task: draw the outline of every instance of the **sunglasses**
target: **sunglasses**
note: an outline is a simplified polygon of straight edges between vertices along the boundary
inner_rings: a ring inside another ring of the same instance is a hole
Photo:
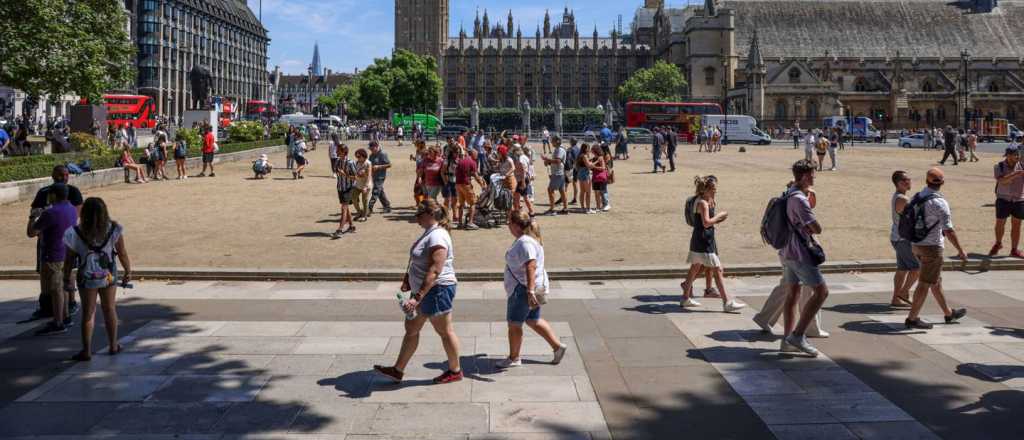
[[[927,182],[931,185],[940,185],[944,184],[944,180],[940,179],[941,180],[930,180]]]

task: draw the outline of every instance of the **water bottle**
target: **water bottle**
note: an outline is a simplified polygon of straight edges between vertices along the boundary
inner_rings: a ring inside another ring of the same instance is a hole
[[[398,300],[399,307],[405,315],[406,320],[412,320],[415,316],[415,311],[410,312],[406,312],[403,307],[405,303],[408,299],[405,294],[400,292],[396,295]]]

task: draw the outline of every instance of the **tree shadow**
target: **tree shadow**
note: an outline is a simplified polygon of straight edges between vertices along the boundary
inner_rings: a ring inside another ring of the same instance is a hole
[[[822,307],[822,310],[845,314],[862,315],[871,315],[906,314],[908,309],[904,308],[900,309],[894,308],[888,303],[849,303],[847,304],[838,304]]]
[[[1015,328],[1002,326],[985,326],[986,329],[990,329],[992,335],[1001,336],[1009,336],[1024,339],[1024,329]]]
[[[304,232],[286,235],[287,238],[331,238],[332,234],[325,232],[319,231],[314,232]]]

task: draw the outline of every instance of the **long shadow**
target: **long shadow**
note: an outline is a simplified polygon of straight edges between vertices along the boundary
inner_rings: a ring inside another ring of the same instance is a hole
[[[1015,328],[1002,326],[985,326],[985,328],[990,329],[992,334],[998,336],[1009,336],[1024,339],[1024,329]]]
[[[274,434],[289,429],[296,432],[319,432],[340,415],[323,413],[303,402],[268,399],[254,400],[255,394],[263,389],[269,370],[258,363],[259,356],[223,356],[241,346],[228,347],[219,338],[203,339],[189,336],[205,336],[206,329],[188,323],[189,314],[169,305],[150,303],[137,298],[126,298],[118,302],[119,340],[124,349],[117,357],[106,354],[106,333],[101,312],[97,311],[92,361],[75,363],[68,359],[81,348],[79,334],[81,315],[75,317],[76,325],[71,332],[59,336],[35,337],[30,330],[5,341],[0,349],[0,433],[0,437],[49,435],[83,438],[92,434],[123,436],[206,434]],[[9,310],[35,301],[0,301],[0,310]],[[36,396],[27,401],[14,401],[33,390]],[[42,388],[50,380],[62,381],[58,386]]]
[[[340,391],[342,396],[354,399],[366,398],[377,392],[383,393],[396,391],[408,388],[427,386],[438,386],[430,379],[404,380],[396,384],[390,379],[370,369],[356,371],[348,372],[337,377],[320,379],[317,384],[323,386],[333,386],[336,390]],[[460,357],[460,364],[466,379],[485,382],[493,382],[493,380],[482,376],[496,374],[502,371],[490,365],[485,365],[486,359],[482,353]],[[438,376],[448,368],[446,361],[424,363],[422,367],[437,372],[431,376]]]
[[[883,315],[894,314],[898,315],[907,313],[908,308],[894,308],[887,303],[852,303],[848,304],[839,304],[822,307],[822,310],[832,311],[837,313],[859,315]]]
[[[304,232],[286,235],[287,238],[328,238],[333,236],[329,233],[320,231],[314,232]]]

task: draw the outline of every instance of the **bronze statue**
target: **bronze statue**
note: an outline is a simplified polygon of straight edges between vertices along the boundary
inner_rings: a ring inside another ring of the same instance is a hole
[[[191,105],[193,109],[202,110],[206,110],[210,109],[209,98],[211,90],[211,74],[208,68],[200,65],[195,65],[191,70],[189,76],[192,100]]]

